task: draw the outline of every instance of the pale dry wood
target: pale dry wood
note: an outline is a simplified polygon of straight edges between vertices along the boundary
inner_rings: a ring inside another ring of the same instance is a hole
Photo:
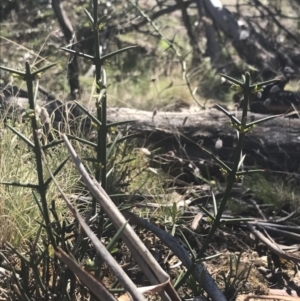
[[[59,247],[57,253],[56,251],[56,256],[64,263],[70,268],[70,270],[74,272],[78,277],[93,293],[96,296],[101,300],[106,301],[116,301],[112,294],[110,294],[106,288],[102,285],[102,283],[97,280],[91,275],[78,265],[79,264],[61,249]]]
[[[122,268],[115,260],[108,250],[104,246],[87,224],[78,211],[70,202],[65,194],[62,190],[55,178],[50,168],[47,163],[44,153],[42,153],[44,161],[52,179],[57,188],[61,194],[69,209],[81,226],[83,230],[90,239],[100,257],[103,259],[113,272],[114,274],[126,291],[130,293],[133,300],[136,301],[145,301],[143,294],[138,290],[136,286]],[[95,279],[84,270],[70,257],[66,254],[64,252],[61,248],[56,249],[56,254],[60,260],[64,262],[79,278],[96,296],[100,293],[102,293],[101,300],[115,300],[115,298],[104,288],[102,284]],[[77,156],[73,148],[73,155]]]
[[[180,301],[180,298],[170,282],[169,276],[161,267],[134,231],[130,225],[126,225],[122,233],[122,238],[130,250],[134,259],[136,260],[140,267],[153,285],[164,283],[166,283],[165,287],[165,291],[159,293],[163,300]],[[90,177],[77,155],[74,149],[70,143],[66,135],[63,134],[62,136],[74,162],[81,176],[83,181],[92,194],[97,200],[105,211],[116,228],[118,229],[126,223],[126,220],[122,214],[106,193],[98,182]]]
[[[300,298],[298,297],[289,296],[275,295],[260,295],[262,296],[256,295],[252,295],[254,296],[239,296],[237,300],[238,301],[266,301],[264,300],[273,301],[299,301]]]
[[[133,120],[131,124],[127,126],[129,133],[135,133],[140,146],[150,146],[154,148],[161,148],[161,153],[171,151],[178,157],[196,162],[198,169],[205,171],[205,167],[199,163],[209,161],[211,158],[201,150],[199,146],[206,148],[214,153],[221,159],[227,162],[232,162],[235,146],[237,142],[237,132],[231,125],[228,117],[221,112],[213,108],[202,110],[195,108],[188,109],[181,112],[171,112],[157,111],[156,113],[128,108],[119,108],[114,107],[108,108],[107,115],[108,123]],[[300,168],[300,119],[279,117],[265,123],[260,124],[247,134],[244,141],[243,152],[247,156],[244,162],[246,166],[256,165],[266,169],[297,173]],[[71,128],[76,129],[76,123],[80,116],[86,116],[71,102],[64,103],[57,101],[40,101],[38,103],[38,117],[49,125],[50,119],[54,128],[62,130],[67,122]],[[3,105],[5,109],[3,113],[5,117],[8,111],[15,111],[23,114],[26,110],[26,99],[12,97],[4,100]],[[258,114],[249,112],[249,122],[266,117],[266,115]],[[80,126],[88,132],[90,128],[91,121],[87,119]],[[210,166],[212,175],[219,172],[219,166]],[[240,119],[241,112],[231,112]]]
[[[200,145],[210,150],[214,153],[221,159],[228,162],[232,161],[235,146],[237,142],[237,131],[232,127],[228,117],[221,112],[213,108],[196,112],[189,110],[181,112],[157,112],[154,118],[152,112],[143,111],[126,108],[108,108],[108,120],[112,122],[130,120],[136,120],[136,122],[130,125],[130,131],[135,132],[140,139],[144,139],[144,143],[155,148],[161,147],[164,152],[173,151],[179,158],[188,158],[199,161],[211,158],[200,150]],[[296,172],[300,167],[300,119],[295,118],[291,119],[282,116],[258,125],[248,132],[244,140],[243,153],[246,154],[245,165],[256,165],[269,169],[292,172]],[[266,115],[249,113],[248,121],[254,121],[266,117]],[[240,119],[242,112],[231,112]],[[218,148],[217,142],[221,142],[221,147]]]
[[[249,223],[247,225],[248,227],[257,239],[258,239],[264,244],[268,247],[267,248],[280,257],[298,264],[300,263],[300,257],[299,257],[285,253],[274,241],[272,241],[265,236],[260,232],[253,227],[254,226]]]

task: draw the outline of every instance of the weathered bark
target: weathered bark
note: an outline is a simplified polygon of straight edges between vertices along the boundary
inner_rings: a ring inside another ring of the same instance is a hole
[[[152,112],[141,111],[137,110],[122,108],[110,108],[108,111],[108,120],[112,122],[128,120],[137,120],[131,126],[131,131],[137,133],[138,137],[145,140],[143,141],[154,148],[160,147],[164,153],[169,152],[169,160],[173,157],[182,158],[187,160],[187,162],[194,162],[200,170],[205,171],[204,161],[212,161],[210,157],[200,149],[200,145],[210,150],[220,158],[227,162],[232,162],[235,146],[237,142],[237,135],[236,131],[230,124],[228,117],[219,111],[215,109],[204,110],[199,112],[192,112],[188,111],[179,113],[165,112],[158,112],[154,118]],[[298,172],[300,165],[300,120],[279,117],[265,123],[260,124],[248,133],[244,142],[243,153],[246,154],[245,165],[250,166],[256,165],[265,168],[276,170],[294,172]],[[267,116],[264,115],[249,113],[249,120],[257,120]],[[241,117],[241,113],[239,111],[236,116]],[[218,148],[221,141],[222,147]],[[217,174],[218,167],[214,170]]]
[[[210,17],[206,10],[203,2],[201,1],[196,1],[198,13],[201,20],[203,29],[204,29],[206,40],[206,48],[205,55],[209,57],[210,57],[211,63],[214,68],[217,69],[221,66],[226,66],[228,62],[228,58],[225,58],[225,57],[222,51],[222,47],[223,47],[221,43],[219,43],[218,38],[217,28],[214,24],[213,20]]]
[[[65,38],[67,43],[71,43],[73,45],[69,48],[76,51],[76,39],[74,31],[71,23],[66,14],[60,1],[61,0],[52,0],[52,7],[60,25]],[[70,89],[70,95],[72,99],[76,99],[80,92],[79,71],[78,60],[77,56],[70,55],[68,67],[68,77]]]
[[[180,180],[188,181],[194,177],[195,168],[199,168],[202,175],[206,177],[208,163],[211,173],[219,175],[219,168],[207,154],[201,150],[201,146],[211,151],[228,164],[232,161],[237,140],[237,132],[230,124],[228,117],[219,111],[213,108],[196,112],[189,109],[179,112],[157,112],[155,116],[152,112],[123,108],[108,108],[107,115],[108,123],[133,120],[128,127],[130,133],[135,133],[140,145],[161,148],[161,153],[165,154],[159,164],[170,167],[170,162],[185,174]],[[298,172],[300,167],[300,119],[294,118],[286,118],[282,116],[264,123],[260,124],[248,133],[244,141],[243,153],[246,154],[245,165],[249,167],[254,165],[274,170],[293,172]],[[92,122],[87,118],[80,122],[81,110],[72,102],[64,103],[56,101],[41,101],[39,105],[43,110],[39,109],[40,118],[46,122],[52,122],[54,128],[59,128],[67,122],[70,127],[75,128],[80,125],[83,129],[90,128]],[[15,86],[3,90],[0,99],[0,108],[7,111],[10,107],[12,112],[22,112],[26,110],[26,91],[19,90]],[[249,112],[249,120],[257,120],[267,116]],[[16,90],[22,98],[14,97]],[[46,110],[51,118],[44,117]],[[237,112],[237,117],[241,118],[241,112]]]
[[[205,0],[204,3],[206,9],[209,13],[214,22],[225,35],[232,40],[232,44],[240,58],[247,62],[250,65],[254,66],[259,70],[264,70],[263,75],[266,77],[270,77],[273,73],[271,69],[273,68],[278,69],[288,66],[293,67],[296,73],[300,74],[300,69],[298,65],[300,58],[299,52],[295,45],[295,49],[291,49],[283,45],[279,47],[274,42],[270,41],[260,32],[252,26],[251,22],[248,22],[241,26],[240,26],[235,18],[222,4],[220,0]],[[288,36],[290,37],[292,33],[288,32]],[[294,35],[292,35],[294,41],[296,39]],[[284,28],[285,34],[288,30]]]
[[[212,17],[216,24],[225,34],[227,36],[235,40],[239,39],[240,33],[239,25],[232,15],[227,9],[223,7],[221,1],[215,0],[204,0],[204,4],[206,9]]]
[[[180,7],[182,16],[182,20],[187,31],[187,32],[192,50],[193,56],[192,64],[195,65],[201,63],[202,54],[201,53],[197,39],[194,33],[193,29],[188,13],[187,8],[184,1],[182,0],[176,0],[177,5]]]

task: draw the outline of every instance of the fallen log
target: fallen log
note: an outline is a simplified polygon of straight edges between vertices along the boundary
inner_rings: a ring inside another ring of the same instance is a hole
[[[230,124],[229,118],[215,108],[203,110],[196,108],[185,109],[180,112],[168,112],[158,111],[157,113],[127,108],[114,108],[108,108],[108,123],[121,121],[134,120],[126,129],[131,133],[135,133],[139,145],[155,149],[160,148],[161,160],[158,165],[164,166],[168,169],[178,169],[182,175],[181,180],[191,182],[191,175],[195,181],[195,174],[199,171],[201,175],[206,176],[220,174],[219,168],[207,154],[201,150],[200,146],[211,151],[228,164],[233,160],[235,146],[237,142],[237,132]],[[298,172],[300,165],[300,119],[281,116],[257,126],[248,133],[244,142],[243,153],[247,155],[244,162],[246,167],[258,166],[267,169],[291,172]],[[39,114],[43,114],[43,122],[52,122],[54,127],[62,129],[61,124],[68,123],[74,127],[82,112],[72,101],[64,103],[52,98],[50,102],[45,100],[39,102]],[[22,97],[18,99],[11,89],[9,95],[7,90],[2,90],[2,99],[0,96],[0,107],[4,110],[16,111],[22,114],[26,109],[26,91],[19,91]],[[249,121],[257,120],[267,116],[249,112]],[[84,123],[80,122],[80,126],[91,127],[91,121],[86,119]],[[241,119],[241,111],[231,113]],[[209,164],[209,171],[210,175],[206,173]],[[45,117],[46,112],[50,118]]]
[[[199,146],[203,147],[211,151],[221,159],[227,162],[232,162],[234,153],[235,146],[237,142],[237,131],[231,126],[229,118],[219,111],[213,108],[196,112],[189,110],[181,112],[159,112],[154,116],[153,112],[149,112],[125,108],[108,108],[108,120],[112,122],[130,120],[137,120],[130,127],[130,132],[135,132],[145,145],[151,145],[152,149],[159,148],[165,153],[168,153],[170,157],[174,156],[200,164],[211,160],[206,153],[203,152]],[[298,172],[300,165],[300,120],[295,118],[286,118],[282,115],[277,118],[261,124],[255,127],[252,131],[248,133],[244,142],[243,153],[246,154],[245,166],[259,166],[268,169],[292,172]],[[257,120],[267,116],[249,112],[249,121]],[[240,120],[241,112],[237,112],[236,115]]]

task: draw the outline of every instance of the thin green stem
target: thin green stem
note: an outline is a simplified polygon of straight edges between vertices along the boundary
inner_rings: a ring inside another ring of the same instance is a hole
[[[105,91],[101,100],[102,100],[102,118],[101,120],[102,124],[100,129],[101,131],[101,141],[99,146],[98,144],[98,148],[102,147],[101,148],[101,185],[106,192],[107,188],[107,95]],[[102,67],[102,77],[101,75],[102,81],[102,88],[105,89],[107,84],[106,77],[106,73],[104,67]]]
[[[46,195],[46,189],[44,181],[43,170],[42,156],[38,134],[39,129],[35,114],[31,119],[31,125],[33,132],[34,145],[35,145],[34,149],[37,168],[38,182],[38,190],[40,195],[44,218],[45,220],[47,233],[54,248],[56,248],[56,243],[52,231],[49,214]],[[33,78],[31,73],[30,66],[28,62],[25,63],[26,68],[26,76],[25,74],[27,87],[28,92],[29,106],[32,111],[35,112],[35,107],[33,89]]]
[[[246,134],[243,130],[246,126],[246,122],[249,97],[250,89],[250,74],[246,73],[243,85],[244,93],[244,99],[242,119],[242,125],[241,130],[239,133],[238,143],[235,152],[234,161],[230,174],[229,172],[228,183],[222,199],[214,222],[202,247],[200,251],[197,255],[197,259],[203,258],[204,254],[213,238],[216,232],[220,225],[220,221],[230,195],[233,186],[236,178],[236,173],[237,173],[240,160],[240,157],[242,150],[244,138]],[[176,285],[175,289],[178,289],[187,279],[194,271],[197,265],[194,263],[188,270],[178,283]]]
[[[95,177],[98,182],[102,181],[101,182],[102,187],[106,190],[106,172],[105,174],[106,166],[106,100],[103,107],[102,97],[97,100],[97,119],[101,122],[101,126],[98,127],[97,148],[97,164],[95,173]],[[102,82],[102,72],[103,66],[101,60],[101,55],[99,46],[100,44],[99,40],[98,25],[98,0],[93,0],[93,21],[94,47],[95,57],[94,59],[96,71],[96,94],[100,95],[103,83]],[[97,213],[96,212],[96,206],[97,202],[95,198],[93,198],[93,214]],[[105,123],[103,123],[103,116],[105,120]]]

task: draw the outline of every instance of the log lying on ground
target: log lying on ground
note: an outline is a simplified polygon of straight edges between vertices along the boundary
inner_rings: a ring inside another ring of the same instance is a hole
[[[193,173],[200,169],[202,175],[209,176],[204,174],[207,169],[207,164],[213,161],[202,151],[199,146],[205,147],[226,162],[232,162],[235,147],[237,140],[237,134],[235,129],[231,127],[228,117],[216,109],[198,110],[186,109],[181,112],[159,112],[155,115],[151,112],[125,108],[108,108],[108,122],[135,120],[127,127],[131,133],[136,133],[140,145],[152,147],[150,149],[161,148],[160,153],[164,154],[162,165],[165,164],[169,168],[171,163],[179,168],[183,174],[188,170]],[[250,166],[254,165],[274,170],[293,172],[298,172],[300,165],[300,119],[282,117],[260,124],[247,134],[244,144],[243,152],[246,154],[245,165]],[[75,126],[74,122],[82,112],[72,101],[66,104],[48,97],[48,101],[43,101],[38,105],[46,109],[38,110],[43,113],[47,112],[51,118],[42,117],[47,122],[52,121],[55,127],[66,122]],[[11,89],[10,94],[4,90],[0,103],[1,109],[6,109],[10,106],[22,113],[26,108],[26,92],[20,95],[22,98],[11,97],[16,93]],[[249,112],[249,120],[257,120],[267,116]],[[211,163],[209,172],[218,173],[219,167]],[[83,124],[81,121],[81,126],[90,126],[91,122],[87,118]],[[241,118],[241,112],[237,112],[237,117]]]
[[[154,117],[152,112],[148,112],[125,108],[110,108],[108,111],[108,119],[112,122],[130,120],[136,120],[130,127],[130,131],[135,132],[140,139],[147,145],[151,145],[154,148],[161,148],[164,153],[192,161],[200,164],[206,160],[210,160],[207,154],[200,150],[200,145],[210,150],[220,158],[225,161],[232,162],[235,146],[237,142],[237,135],[236,131],[230,124],[229,118],[219,111],[214,108],[197,112],[192,112],[188,110],[183,112],[158,112]],[[250,166],[256,165],[265,168],[275,170],[293,172],[298,172],[300,165],[300,120],[295,118],[286,118],[282,116],[256,126],[252,131],[248,133],[244,142],[243,153],[246,154],[245,165]],[[253,121],[267,116],[249,112],[249,121]],[[237,117],[241,119],[241,112],[237,112]]]

